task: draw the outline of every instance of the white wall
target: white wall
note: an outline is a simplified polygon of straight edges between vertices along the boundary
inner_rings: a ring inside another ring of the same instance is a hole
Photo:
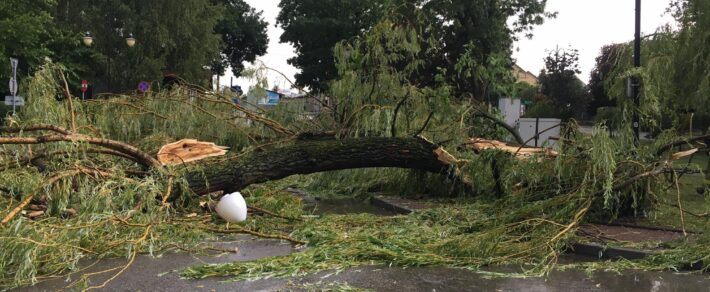
[[[498,107],[504,117],[504,121],[510,126],[515,127],[517,123],[520,118],[521,108],[521,100],[516,98],[500,98],[499,101]]]
[[[537,122],[537,133],[544,131],[549,128],[555,127],[543,133],[542,133],[538,139],[537,145],[535,145],[535,140],[533,139],[525,145],[530,146],[554,146],[556,142],[555,140],[550,140],[549,137],[559,137],[560,133],[560,125],[561,121],[560,119],[546,118],[539,118]],[[523,118],[519,120],[519,125],[518,129],[522,139],[525,141],[530,140],[536,133],[536,118]]]

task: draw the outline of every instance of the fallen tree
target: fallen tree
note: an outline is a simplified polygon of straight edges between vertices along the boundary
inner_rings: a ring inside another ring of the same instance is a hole
[[[456,168],[456,159],[440,147],[422,138],[417,137],[403,138],[369,137],[371,138],[355,138],[343,140],[333,140],[298,142],[291,145],[260,152],[256,152],[240,157],[205,161],[209,166],[201,170],[185,174],[191,190],[198,194],[205,194],[217,191],[231,192],[240,190],[252,184],[261,183],[297,174],[308,174],[326,171],[375,167],[388,167],[418,169],[436,173],[440,173],[449,168]]]

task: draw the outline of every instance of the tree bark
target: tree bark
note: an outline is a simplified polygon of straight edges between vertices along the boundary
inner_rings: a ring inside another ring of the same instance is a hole
[[[186,176],[190,189],[200,195],[218,191],[231,192],[238,191],[250,185],[283,178],[297,174],[308,174],[325,171],[362,168],[383,167],[418,169],[436,173],[440,173],[455,166],[456,159],[438,146],[419,137],[405,138],[379,138],[372,137],[341,140],[299,142],[288,146],[255,153],[232,159],[222,157],[221,162],[210,159],[203,162],[204,170],[187,172]],[[458,173],[454,169],[448,173]]]

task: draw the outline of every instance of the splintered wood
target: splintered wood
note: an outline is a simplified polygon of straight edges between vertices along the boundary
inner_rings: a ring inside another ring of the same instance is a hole
[[[501,141],[478,138],[471,138],[466,144],[467,147],[477,152],[489,149],[498,149],[513,154],[518,159],[526,159],[538,154],[549,157],[555,157],[559,154],[550,148],[525,147],[513,146]]]
[[[159,161],[164,165],[171,165],[180,164],[203,159],[209,157],[225,155],[227,151],[228,147],[220,146],[210,142],[203,142],[193,139],[184,139],[179,141],[164,145],[160,150],[157,156]]]

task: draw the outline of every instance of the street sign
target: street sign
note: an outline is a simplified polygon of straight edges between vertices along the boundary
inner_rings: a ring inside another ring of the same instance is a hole
[[[24,106],[24,98],[21,96],[5,96],[5,105],[12,106]]]
[[[14,58],[10,58],[11,66],[12,68],[13,76],[16,76],[16,70],[18,63],[18,59]]]
[[[10,92],[12,95],[16,95],[17,93],[17,83],[15,78],[13,77],[10,78],[9,87]]]
[[[81,88],[81,92],[84,93],[87,91],[88,87],[88,81],[86,80],[82,80]]]
[[[149,82],[145,81],[141,81],[138,85],[138,91],[142,92],[140,93],[144,93],[148,91],[149,91],[151,86]]]

